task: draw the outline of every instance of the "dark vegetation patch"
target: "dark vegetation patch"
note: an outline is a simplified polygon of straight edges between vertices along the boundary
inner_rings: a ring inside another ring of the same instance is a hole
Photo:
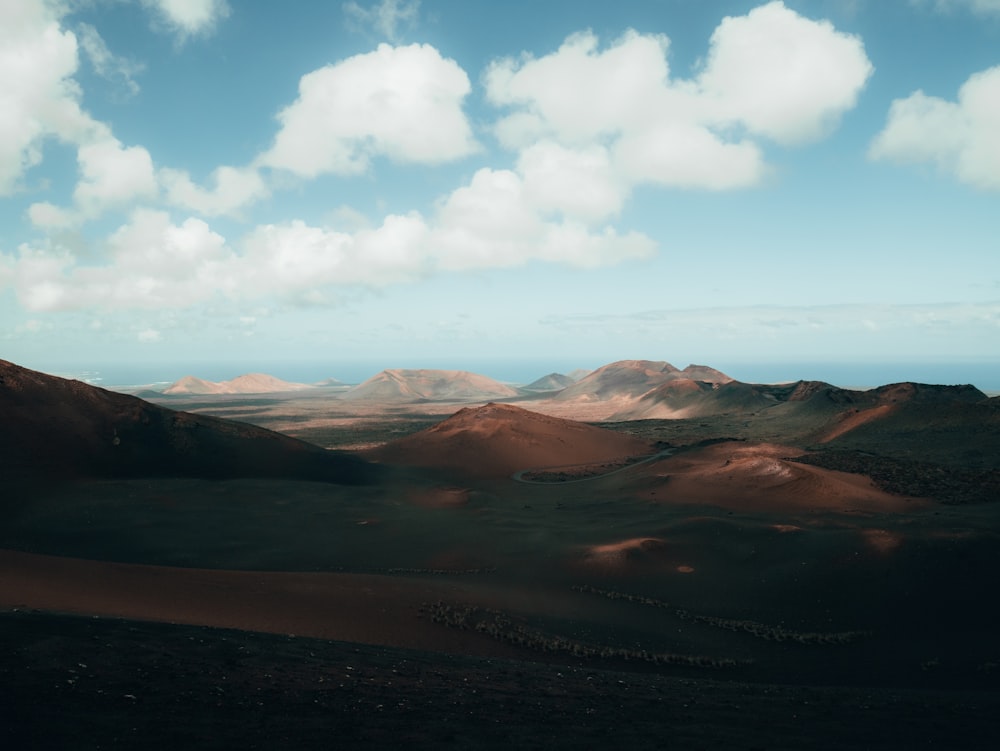
[[[678,608],[664,601],[614,590],[599,589],[589,585],[573,586],[576,591],[598,595],[613,600],[619,600],[670,611],[673,615],[681,620],[703,624],[730,631],[747,633],[753,636],[770,641],[822,645],[834,645],[851,643],[869,635],[868,631],[820,632],[802,632],[745,619],[732,619],[701,614],[682,608]]]
[[[644,649],[631,649],[585,641],[568,636],[530,627],[510,614],[499,610],[474,606],[451,604],[440,601],[423,607],[423,614],[434,622],[459,630],[473,630],[505,643],[535,651],[568,655],[580,658],[611,660],[638,661],[656,665],[722,669],[742,667],[750,662],[727,658],[662,652]]]
[[[930,462],[900,459],[854,450],[832,450],[828,449],[794,458],[789,460],[819,467],[869,476],[878,487],[888,492],[906,496],[927,497],[948,504],[986,503],[1000,500],[1000,471],[987,469],[967,469],[935,464]]]
[[[291,430],[286,428],[285,432],[307,442],[329,449],[362,445],[379,445],[396,440],[429,428],[441,422],[440,418],[429,418],[423,414],[412,416],[395,416],[389,419],[384,418],[370,419],[358,419],[356,423],[348,426],[328,426]]]
[[[86,749],[303,749],[356,748],[571,749],[611,747],[732,749],[801,748],[824,750],[862,748],[878,751],[916,747],[993,749],[1000,734],[1000,696],[997,692],[797,686],[715,680],[643,670],[602,670],[572,660],[539,662],[487,659],[201,627],[27,613],[0,613],[0,738],[5,748]]]

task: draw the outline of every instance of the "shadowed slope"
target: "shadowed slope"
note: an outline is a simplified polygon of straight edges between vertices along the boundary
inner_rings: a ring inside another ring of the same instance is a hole
[[[754,412],[776,404],[775,398],[750,384],[734,381],[715,383],[685,378],[676,378],[653,388],[628,407],[612,416],[611,420],[667,419],[693,417],[731,412]]]
[[[479,408],[466,408],[431,428],[393,442],[372,451],[368,454],[377,460],[408,465],[452,469],[467,475],[489,477],[506,476],[523,469],[573,466],[619,460],[632,456],[651,454],[654,450],[650,443],[624,434],[532,412],[519,407],[491,403]]]
[[[5,476],[108,477],[177,476],[217,478],[232,477],[282,477],[344,483],[361,483],[374,477],[374,468],[354,456],[324,450],[310,444],[254,426],[162,408],[137,398],[26,369],[0,360],[0,415],[4,428],[0,435],[0,466]]]
[[[998,422],[991,414],[996,411],[982,392],[972,386],[950,386],[907,383],[890,384],[866,391],[843,389],[823,382],[805,381],[779,385],[751,384],[735,381],[716,383],[677,378],[653,388],[611,418],[617,420],[663,419],[705,417],[727,414],[751,416],[789,439],[829,442],[856,432],[860,435],[866,431],[925,431],[937,424],[959,423],[970,426]]]

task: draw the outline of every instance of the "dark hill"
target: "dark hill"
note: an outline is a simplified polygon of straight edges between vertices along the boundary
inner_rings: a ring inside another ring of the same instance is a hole
[[[463,409],[432,427],[381,446],[370,453],[373,458],[391,463],[451,470],[466,476],[493,477],[507,476],[517,470],[584,465],[617,461],[654,452],[654,447],[647,441],[615,431],[541,414],[511,405],[489,403],[481,407]]]
[[[330,451],[262,428],[207,416],[179,412],[153,405],[139,398],[40,373],[0,360],[0,476],[46,476],[55,478],[164,476],[213,478],[270,477],[356,484],[374,480],[376,468],[353,455]]]

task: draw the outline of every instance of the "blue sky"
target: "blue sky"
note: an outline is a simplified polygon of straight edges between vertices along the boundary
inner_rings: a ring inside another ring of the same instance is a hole
[[[338,378],[360,363],[391,367],[467,367],[512,376],[502,363],[529,362],[565,369],[636,357],[738,368],[740,363],[963,363],[1000,364],[1000,0],[810,0],[778,2],[445,2],[405,0],[276,3],[215,0],[0,0],[0,358],[47,370],[99,369],[109,364],[240,363],[279,373],[281,363],[317,361]]]

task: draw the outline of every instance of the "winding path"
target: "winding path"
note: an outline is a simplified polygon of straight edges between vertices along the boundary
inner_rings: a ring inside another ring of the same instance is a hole
[[[593,466],[599,462],[591,462],[582,464],[551,467],[539,467],[523,469],[518,471],[511,475],[512,480],[526,484],[547,485],[556,485],[585,482],[603,478],[625,471],[637,466],[671,456],[676,452],[677,448],[669,448],[661,451],[607,472],[574,479],[558,480],[537,480],[525,479],[524,475],[531,472],[555,472]]]

